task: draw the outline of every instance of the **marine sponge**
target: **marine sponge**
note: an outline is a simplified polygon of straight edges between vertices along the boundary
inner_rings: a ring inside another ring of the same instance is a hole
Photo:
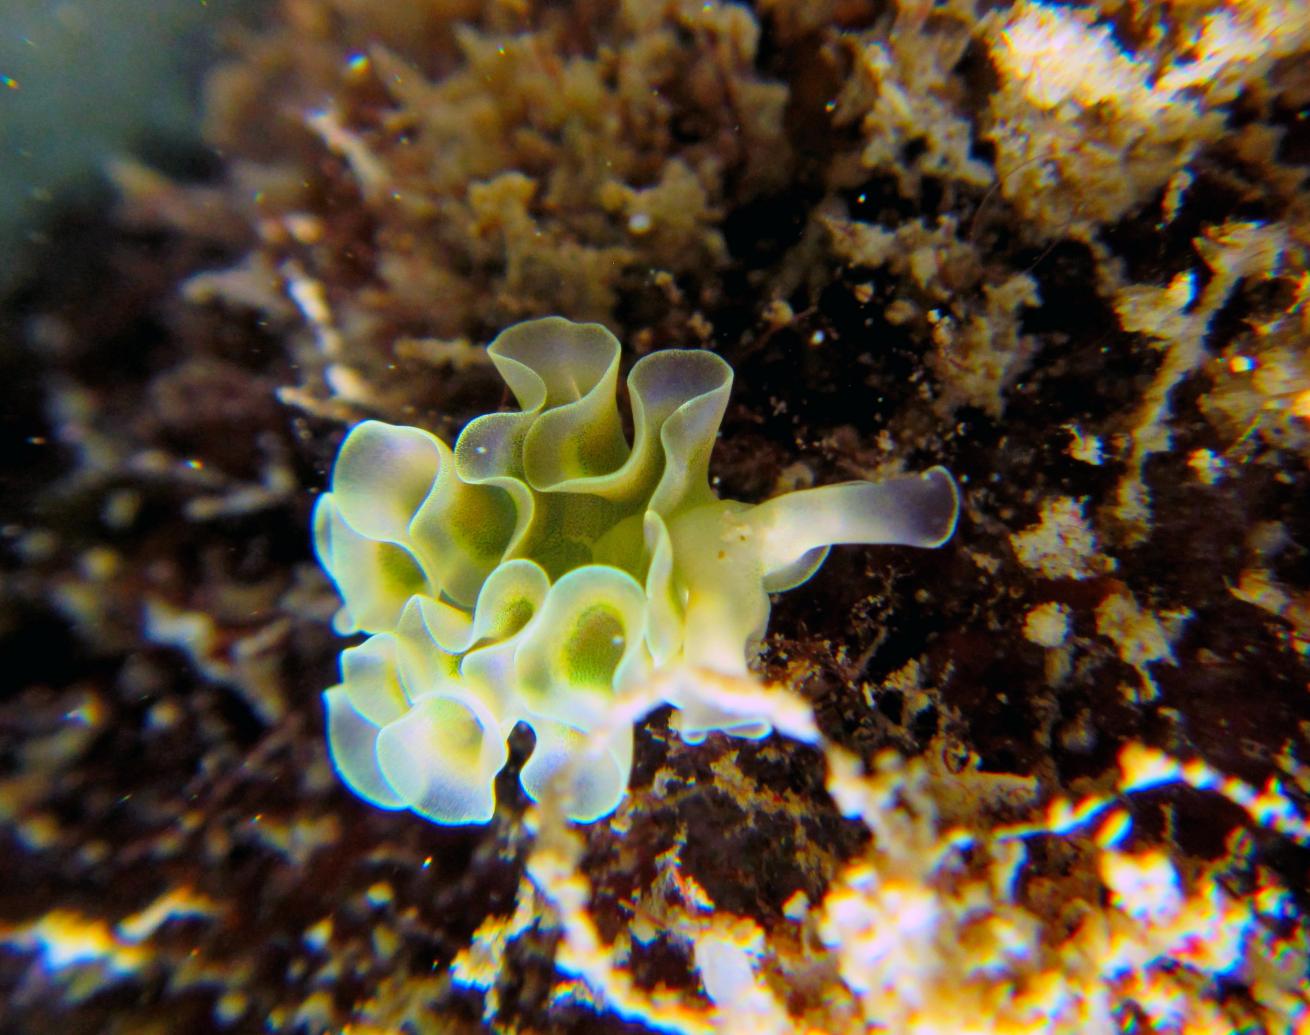
[[[628,443],[616,398],[621,346],[604,327],[551,317],[513,326],[487,349],[521,409],[479,417],[466,426],[452,449],[427,431],[369,420],[355,426],[342,442],[331,484],[314,509],[317,554],[344,599],[335,624],[340,633],[368,632],[368,640],[342,652],[340,684],[325,692],[332,758],[344,781],[363,798],[385,809],[407,808],[442,824],[487,822],[495,811],[494,778],[507,761],[506,737],[518,721],[531,725],[537,741],[519,779],[535,801],[605,716],[613,698],[664,666],[686,665],[743,675],[765,632],[772,593],[798,586],[818,570],[832,543],[884,543],[936,547],[951,537],[959,511],[956,483],[942,467],[878,483],[853,482],[790,493],[755,506],[718,498],[709,485],[707,465],[733,380],[728,363],[706,351],[666,350],[638,360],[628,378],[634,436]],[[615,808],[626,790],[634,744],[630,726],[610,739],[603,762],[588,766],[567,807],[571,819],[590,822]],[[680,695],[673,726],[690,742],[715,729],[749,738],[768,734],[764,717],[743,717]]]

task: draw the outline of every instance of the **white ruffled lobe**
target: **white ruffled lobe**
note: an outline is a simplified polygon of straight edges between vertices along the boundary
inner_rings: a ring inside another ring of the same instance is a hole
[[[542,801],[551,791],[566,794],[565,814],[577,822],[592,822],[610,813],[619,805],[626,791],[631,769],[634,734],[631,726],[624,727],[605,740],[598,751],[589,752],[586,733],[570,725],[537,717],[530,723],[537,739],[533,750],[521,773],[520,780],[525,792],[535,801]]]
[[[641,585],[627,573],[603,565],[588,565],[568,573],[551,586],[539,613],[525,629],[514,656],[514,677],[524,708],[524,718],[536,735],[535,747],[520,776],[527,795],[538,800],[553,787],[567,796],[566,812],[572,819],[589,822],[616,809],[625,792],[632,763],[633,737],[630,725],[613,733],[587,758],[587,734],[606,720],[614,695],[639,683],[649,674],[649,655],[645,646],[646,615],[645,596]],[[562,780],[559,774],[568,769],[572,782]]]
[[[396,634],[380,633],[341,654],[342,683],[325,693],[332,760],[345,782],[364,799],[385,808],[407,808],[435,822],[448,825],[489,822],[495,810],[494,780],[509,758],[506,744],[507,724],[475,684],[461,679],[457,654],[447,648],[468,649],[474,624],[458,622],[460,611],[419,595],[407,604]]]
[[[382,728],[377,738],[376,755],[380,772],[399,798],[414,812],[437,823],[451,825],[488,822],[495,813],[494,779],[509,759],[505,738],[495,717],[477,696],[454,682],[442,690],[421,696],[402,717]]]

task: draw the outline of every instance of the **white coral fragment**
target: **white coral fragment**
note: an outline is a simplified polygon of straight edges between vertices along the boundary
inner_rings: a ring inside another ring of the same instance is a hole
[[[1099,550],[1096,535],[1085,515],[1082,503],[1070,497],[1054,497],[1043,504],[1038,523],[1010,536],[1011,544],[1021,564],[1047,579],[1081,579],[1110,570],[1114,567],[1114,560]]]

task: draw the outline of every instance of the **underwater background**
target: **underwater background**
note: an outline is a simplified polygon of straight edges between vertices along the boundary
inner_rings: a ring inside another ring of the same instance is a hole
[[[1304,1032],[1310,1027],[1310,9],[1304,0],[754,0],[296,0],[0,3],[0,1032]],[[445,824],[358,797],[331,748],[323,691],[344,686],[343,563],[310,527],[348,430],[370,420],[426,431],[450,446],[472,419],[516,407],[487,346],[509,326],[551,315],[603,324],[618,341],[618,428],[641,425],[623,378],[669,349],[712,351],[732,372],[706,473],[713,495],[754,505],[795,491],[945,468],[959,487],[958,525],[941,546],[841,545],[808,581],[774,597],[747,672],[665,661],[595,706],[631,738],[630,778],[613,811],[581,824],[551,783],[531,797],[520,780],[543,732],[512,723],[486,821]],[[694,706],[759,717],[771,736],[722,723],[689,737],[680,714]]]

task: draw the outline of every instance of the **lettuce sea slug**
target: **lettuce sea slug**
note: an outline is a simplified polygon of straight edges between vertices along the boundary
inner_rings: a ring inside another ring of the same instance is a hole
[[[521,409],[482,416],[467,424],[452,449],[427,431],[369,420],[356,425],[343,440],[328,491],[314,509],[316,553],[344,599],[334,625],[341,634],[369,633],[367,640],[341,652],[341,683],[325,692],[332,759],[343,780],[360,796],[383,809],[408,809],[443,825],[487,822],[495,812],[494,778],[508,760],[506,738],[518,721],[530,725],[537,739],[519,779],[528,795],[538,800],[618,695],[663,666],[684,665],[743,675],[766,630],[771,594],[802,584],[820,567],[831,544],[855,543],[939,546],[952,536],[959,510],[956,483],[943,467],[878,483],[853,482],[798,491],[753,505],[718,498],[707,481],[710,454],[733,382],[729,364],[710,351],[666,350],[639,360],[628,377],[634,436],[627,442],[616,397],[621,345],[605,327],[550,317],[513,326],[493,341],[488,353]],[[568,804],[571,818],[589,822],[613,810],[626,792],[634,738],[630,727],[613,737]],[[693,743],[715,729],[742,737],[764,737],[770,725],[691,699],[675,699],[674,728]]]

